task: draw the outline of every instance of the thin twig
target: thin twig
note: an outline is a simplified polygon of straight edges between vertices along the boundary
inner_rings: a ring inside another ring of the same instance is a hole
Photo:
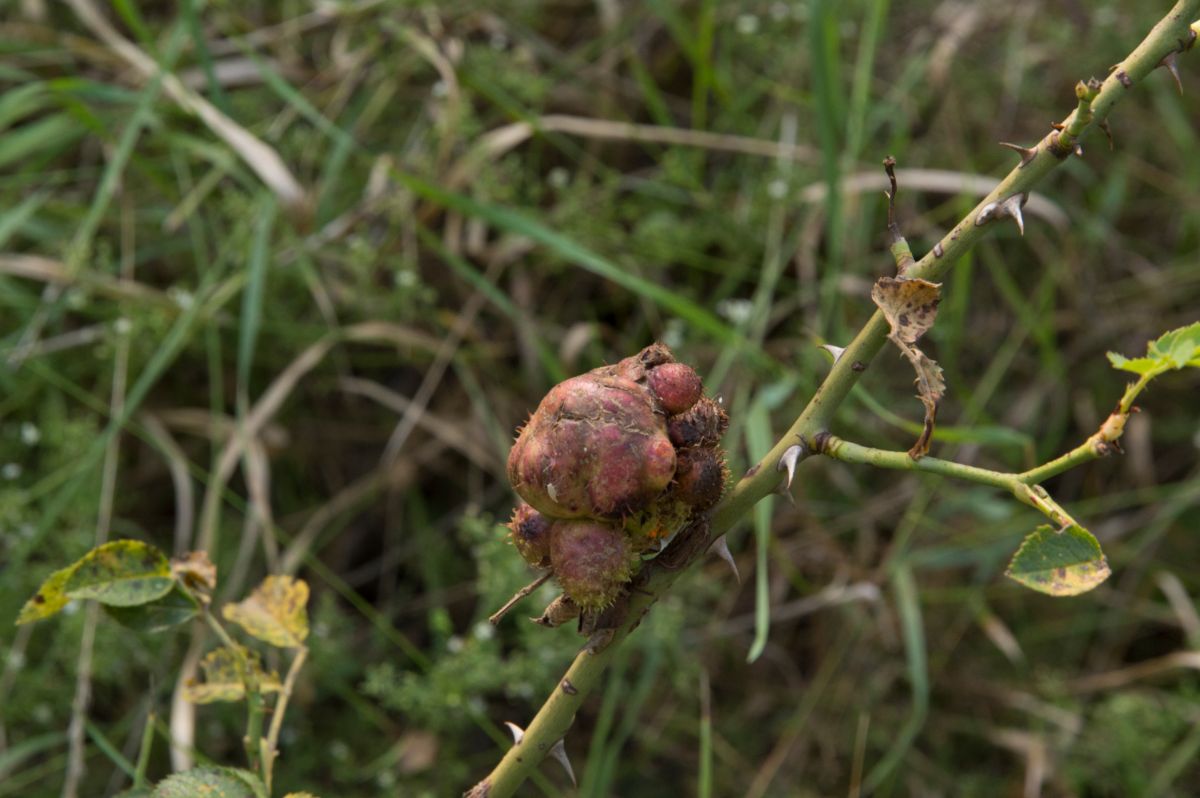
[[[533,592],[551,578],[552,572],[548,571],[535,580],[518,591],[508,601],[489,617],[489,622],[494,625],[498,624],[503,617],[518,603]]]
[[[308,654],[308,647],[302,646],[297,649],[273,710],[273,714],[267,737],[262,743],[263,778],[269,795],[271,791],[274,762],[278,754],[277,745],[288,703],[293,692],[296,680]]]

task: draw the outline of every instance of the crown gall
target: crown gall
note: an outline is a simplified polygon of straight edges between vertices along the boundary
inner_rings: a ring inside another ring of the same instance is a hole
[[[682,529],[702,518],[721,498],[728,476],[720,441],[729,421],[721,405],[705,397],[699,374],[689,366],[677,362],[668,347],[656,343],[614,365],[601,367],[559,383],[548,392],[519,433],[507,461],[507,475],[522,500],[509,523],[510,538],[524,559],[535,567],[548,568],[569,601],[589,618],[618,600],[641,565],[643,554],[657,554]]]

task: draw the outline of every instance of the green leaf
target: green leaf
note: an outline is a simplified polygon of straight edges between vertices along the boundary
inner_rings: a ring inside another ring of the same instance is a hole
[[[153,798],[235,798],[268,798],[265,787],[257,776],[247,771],[233,768],[204,766],[170,776],[158,784],[153,794]]]
[[[46,618],[54,615],[63,609],[70,600],[64,591],[64,587],[77,566],[73,565],[56,571],[47,578],[32,597],[23,606],[16,620],[17,625],[28,623]]]
[[[288,576],[268,576],[244,601],[223,607],[224,618],[238,624],[249,634],[258,639],[279,647],[292,648],[302,646],[308,634],[308,619],[306,606],[309,595],[308,585],[304,581]]]
[[[1146,358],[1138,358],[1130,359],[1114,352],[1108,352],[1107,357],[1114,368],[1131,372],[1140,376],[1162,369],[1162,364],[1158,359]]]
[[[136,631],[152,633],[164,631],[186,622],[195,617],[198,611],[196,603],[176,586],[160,599],[138,606],[131,607],[121,606],[106,606],[106,612],[120,624]]]
[[[174,582],[167,557],[155,547],[138,540],[118,540],[95,548],[76,563],[63,589],[69,598],[94,599],[106,605],[127,607],[149,603],[163,596],[172,589]]]
[[[1180,369],[1189,365],[1200,365],[1200,321],[1191,325],[1167,332],[1148,346],[1148,353],[1152,356],[1156,356],[1164,360],[1174,369]]]
[[[1076,524],[1060,532],[1049,525],[1041,525],[1024,540],[1012,560],[1005,575],[1036,591],[1056,596],[1071,596],[1090,591],[1108,578],[1111,572],[1105,557],[1097,540],[1091,533]]]
[[[1114,367],[1141,375],[1170,369],[1177,370],[1187,366],[1200,367],[1200,321],[1187,326],[1166,332],[1157,339],[1148,343],[1146,357],[1129,359],[1117,353],[1109,352],[1107,356]]]

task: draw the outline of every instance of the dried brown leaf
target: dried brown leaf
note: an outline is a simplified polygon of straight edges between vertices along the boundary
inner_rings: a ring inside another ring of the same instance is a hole
[[[201,601],[207,604],[211,599],[211,595],[216,586],[217,570],[206,552],[201,550],[189,552],[180,557],[172,559],[170,565],[173,576]]]
[[[940,300],[940,285],[919,278],[881,277],[872,289],[872,299],[884,314],[891,329],[889,337],[914,368],[919,397],[925,409],[924,427],[920,436],[908,453],[915,460],[927,454],[934,428],[938,404],[946,389],[941,367],[918,348],[916,343],[932,326],[935,321]]]

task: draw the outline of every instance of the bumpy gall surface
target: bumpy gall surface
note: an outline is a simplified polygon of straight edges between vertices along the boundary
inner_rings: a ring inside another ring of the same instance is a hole
[[[550,566],[550,536],[552,521],[527,504],[521,502],[515,509],[508,525],[512,542],[525,560],[532,566],[544,568]]]
[[[628,537],[621,529],[597,521],[559,521],[554,524],[551,533],[551,561],[554,573],[567,596],[583,609],[598,609],[610,605],[630,578],[636,558],[631,549]]]
[[[699,375],[689,366],[679,363],[667,363],[649,370],[647,377],[649,386],[660,401],[665,412],[670,416],[685,412],[698,401],[702,393],[702,385]]]
[[[723,494],[727,470],[720,452],[710,448],[692,448],[679,453],[675,484],[672,492],[674,497],[698,511],[708,510],[717,503]]]
[[[537,510],[554,518],[617,518],[651,502],[670,483],[675,471],[675,451],[666,434],[665,420],[657,414],[644,386],[601,369],[560,383],[545,397],[518,438],[508,459],[508,476],[518,494]]]
[[[722,495],[728,476],[719,442],[729,422],[722,406],[704,396],[700,376],[690,367],[676,362],[668,347],[655,343],[635,355],[560,383],[546,395],[519,435],[509,455],[507,470],[511,484],[525,502],[516,509],[509,525],[513,542],[525,559],[535,567],[550,568],[565,593],[553,615],[540,621],[553,626],[580,610],[584,619],[611,605],[626,587],[645,552],[659,552],[675,532],[703,520]]]
[[[700,398],[688,412],[669,418],[667,424],[669,438],[676,447],[681,448],[700,446],[715,447],[720,441],[728,426],[728,416],[720,404],[708,398]]]

